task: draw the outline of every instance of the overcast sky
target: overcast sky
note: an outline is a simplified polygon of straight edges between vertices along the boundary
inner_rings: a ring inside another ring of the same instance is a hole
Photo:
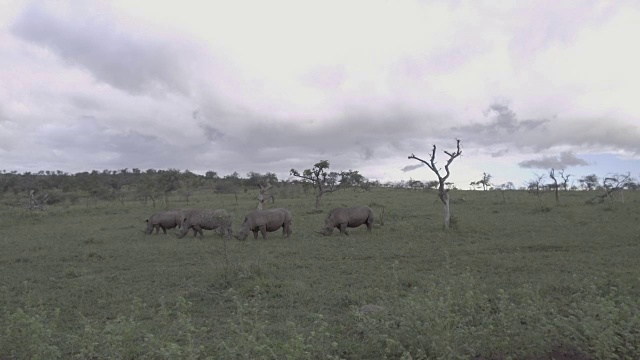
[[[344,1],[149,1],[29,1],[1,0],[0,9],[0,169],[23,171],[58,170],[69,172],[122,168],[187,169],[201,174],[210,169],[220,173],[274,172],[283,179],[291,168],[302,170],[321,160],[330,160],[332,170],[359,170],[365,177],[382,180],[435,180],[430,170],[407,158],[411,154],[428,159],[433,145],[438,145],[436,159],[442,167],[448,157],[441,150],[455,151],[455,138],[461,139],[463,155],[451,164],[451,180],[462,189],[488,171],[496,184],[511,181],[518,186],[553,167],[575,175],[625,173],[640,177],[640,4],[636,1]]]

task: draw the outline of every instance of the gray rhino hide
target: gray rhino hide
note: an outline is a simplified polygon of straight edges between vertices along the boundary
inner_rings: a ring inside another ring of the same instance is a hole
[[[364,206],[358,207],[346,207],[336,208],[331,211],[325,221],[325,226],[323,230],[323,235],[330,235],[333,231],[334,228],[338,228],[341,233],[348,234],[346,229],[358,227],[364,224],[366,224],[368,232],[372,230],[374,219],[374,213],[371,208]]]
[[[179,210],[173,210],[161,212],[154,214],[146,220],[147,224],[146,230],[144,232],[147,234],[152,234],[154,227],[158,235],[160,227],[166,235],[166,230],[181,226],[183,218],[183,213]]]
[[[231,233],[231,222],[230,215],[223,209],[218,209],[214,210],[210,209],[190,209],[184,211],[182,228],[178,236],[179,238],[183,238],[188,233],[189,229],[194,229],[194,238],[198,233],[202,239],[203,236],[203,230],[218,230],[218,232],[221,236],[227,233]]]
[[[281,208],[273,208],[275,209],[257,210],[249,212],[245,217],[242,228],[236,237],[240,240],[245,240],[250,232],[254,232],[254,239],[258,238],[258,232],[260,232],[266,241],[267,236],[267,232],[272,232],[282,228],[283,230],[283,237],[289,237],[292,231],[291,229],[292,217],[291,213],[287,209]]]

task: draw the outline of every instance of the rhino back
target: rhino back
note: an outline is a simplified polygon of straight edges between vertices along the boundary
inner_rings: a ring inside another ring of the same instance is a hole
[[[230,226],[230,217],[228,213],[224,210],[213,210],[201,214],[199,220],[199,224],[202,228],[212,230],[218,228],[226,228]]]
[[[292,217],[291,213],[288,209],[282,208],[276,208],[274,209],[270,209],[271,212],[277,213],[281,215],[284,221],[291,221]]]
[[[180,222],[176,220],[179,218],[179,211],[163,211],[165,212],[160,212],[153,215],[151,217],[149,220],[149,224],[156,224],[161,225],[165,227],[174,227]]]
[[[356,227],[361,225],[367,222],[372,213],[372,211],[369,207],[364,206],[360,207],[338,208],[332,210],[329,215],[326,222],[330,225],[332,224],[336,226],[340,224],[345,223],[350,227]]]
[[[274,231],[285,225],[287,214],[286,210],[279,208],[271,209],[267,210],[265,214],[267,229],[267,231]]]
[[[250,232],[261,226],[266,226],[267,231],[274,231],[283,226],[287,220],[291,222],[291,216],[287,209],[280,208],[274,208],[276,209],[254,210],[250,212],[245,216],[245,220],[243,224],[243,228]]]
[[[250,212],[246,215],[245,220],[243,227],[250,231],[254,230],[261,226],[268,226],[269,222],[271,221],[272,215],[271,209],[267,210],[254,210]]]

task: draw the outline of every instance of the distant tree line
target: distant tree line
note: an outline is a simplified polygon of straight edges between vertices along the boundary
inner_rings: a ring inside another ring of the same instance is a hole
[[[218,193],[237,194],[255,190],[257,194],[267,183],[276,190],[287,185],[300,185],[305,194],[309,189],[315,189],[317,196],[328,191],[349,189],[367,191],[375,187],[397,188],[419,190],[436,190],[439,186],[439,180],[421,181],[413,179],[382,183],[376,180],[369,180],[355,170],[336,172],[327,172],[329,162],[324,160],[301,172],[294,170],[287,179],[279,179],[275,173],[268,172],[263,174],[251,171],[243,177],[236,172],[221,176],[214,170],[206,171],[204,175],[194,173],[188,170],[181,171],[176,169],[157,170],[153,169],[142,170],[137,168],[70,173],[59,170],[52,171],[46,170],[35,172],[0,171],[0,196],[11,194],[24,196],[26,204],[30,193],[35,201],[42,201],[46,195],[46,204],[54,204],[63,200],[77,201],[81,198],[87,198],[91,201],[104,200],[118,200],[124,205],[125,199],[133,199],[155,206],[157,202],[167,202],[171,196],[179,196],[188,203],[191,196],[197,191],[206,190]],[[472,189],[480,187],[484,190],[525,190],[533,193],[562,190],[584,190],[588,191],[617,189],[640,190],[640,184],[628,174],[613,174],[602,178],[594,174],[587,175],[570,182],[572,175],[551,169],[549,174],[535,174],[534,178],[517,188],[511,181],[504,184],[491,184],[492,175],[484,172],[481,179],[470,184]],[[453,182],[444,182],[446,189],[458,189]]]
[[[0,196],[8,194],[20,195],[29,194],[34,190],[38,199],[47,196],[46,202],[51,205],[64,200],[75,202],[82,197],[94,202],[100,200],[118,200],[124,205],[125,199],[134,199],[155,206],[157,202],[167,203],[170,197],[177,195],[188,202],[193,192],[206,190],[218,193],[237,194],[251,190],[258,192],[266,184],[278,188],[288,184],[306,186],[304,179],[279,179],[275,173],[268,172],[264,174],[251,171],[243,178],[236,172],[221,177],[216,171],[208,171],[203,175],[194,173],[188,170],[182,171],[175,169],[159,170],[153,169],[141,170],[137,168],[130,169],[126,168],[118,170],[95,170],[88,172],[69,173],[58,170],[20,173],[14,171],[0,170]],[[356,171],[348,171],[338,180],[342,188],[362,189],[366,190],[380,183],[370,182]]]

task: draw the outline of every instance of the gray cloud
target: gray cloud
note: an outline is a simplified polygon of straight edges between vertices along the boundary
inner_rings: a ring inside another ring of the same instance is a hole
[[[225,135],[224,133],[214,127],[210,125],[200,123],[199,126],[203,131],[205,136],[208,141],[213,142],[217,141],[223,138]]]
[[[414,170],[421,167],[425,166],[425,164],[421,163],[413,165],[411,165],[403,166],[405,167],[401,168],[401,171],[406,172]]]
[[[24,40],[46,47],[73,65],[79,65],[92,73],[96,79],[115,87],[133,93],[140,93],[155,90],[166,90],[187,93],[188,89],[182,61],[186,54],[181,54],[184,49],[177,48],[172,42],[133,32],[111,17],[108,12],[103,12],[99,9],[73,2],[68,13],[54,12],[41,2],[35,2],[31,5],[26,7],[13,23],[12,30],[14,35]]]
[[[469,146],[479,146],[486,150],[494,157],[504,155],[510,148],[527,152],[532,151],[536,152],[560,146],[570,146],[587,148],[592,147],[601,147],[612,149],[618,149],[640,154],[640,128],[635,125],[624,125],[619,119],[611,118],[584,118],[570,119],[555,117],[551,119],[518,120],[517,115],[505,102],[492,103],[484,113],[489,122],[475,122],[469,125],[453,127],[448,130],[451,135],[461,139]]]
[[[374,154],[374,150],[371,148],[367,146],[363,145],[361,145],[361,158],[365,160],[369,160],[373,158]]]
[[[586,166],[590,164],[582,159],[576,157],[574,153],[570,151],[560,152],[559,156],[543,156],[542,158],[524,161],[517,164],[523,168],[528,168],[549,169],[553,168],[558,169],[565,169],[572,166]]]
[[[500,102],[494,102],[484,112],[484,116],[492,118],[489,123],[476,123],[471,125],[460,127],[454,127],[454,131],[466,132],[478,134],[479,133],[494,136],[506,136],[511,135],[517,132],[543,131],[547,130],[545,126],[550,120],[529,120],[519,121],[516,114],[507,104]]]
[[[85,111],[92,110],[104,110],[104,106],[96,99],[86,95],[72,95],[69,100],[72,105],[77,109]]]
[[[491,157],[501,157],[509,153],[509,149],[500,149],[496,151],[491,153]]]
[[[0,124],[4,122],[9,120],[8,117],[3,110],[2,106],[0,106]]]
[[[77,167],[91,163],[91,169],[114,169],[122,167],[157,168],[183,168],[190,162],[190,153],[182,146],[169,143],[155,134],[142,134],[136,131],[114,131],[101,125],[99,120],[92,116],[86,116],[69,125],[48,125],[35,132],[36,143],[48,151],[42,151],[43,157],[40,161],[45,161],[49,166],[71,171],[90,170]],[[74,168],[69,170],[71,163]]]

